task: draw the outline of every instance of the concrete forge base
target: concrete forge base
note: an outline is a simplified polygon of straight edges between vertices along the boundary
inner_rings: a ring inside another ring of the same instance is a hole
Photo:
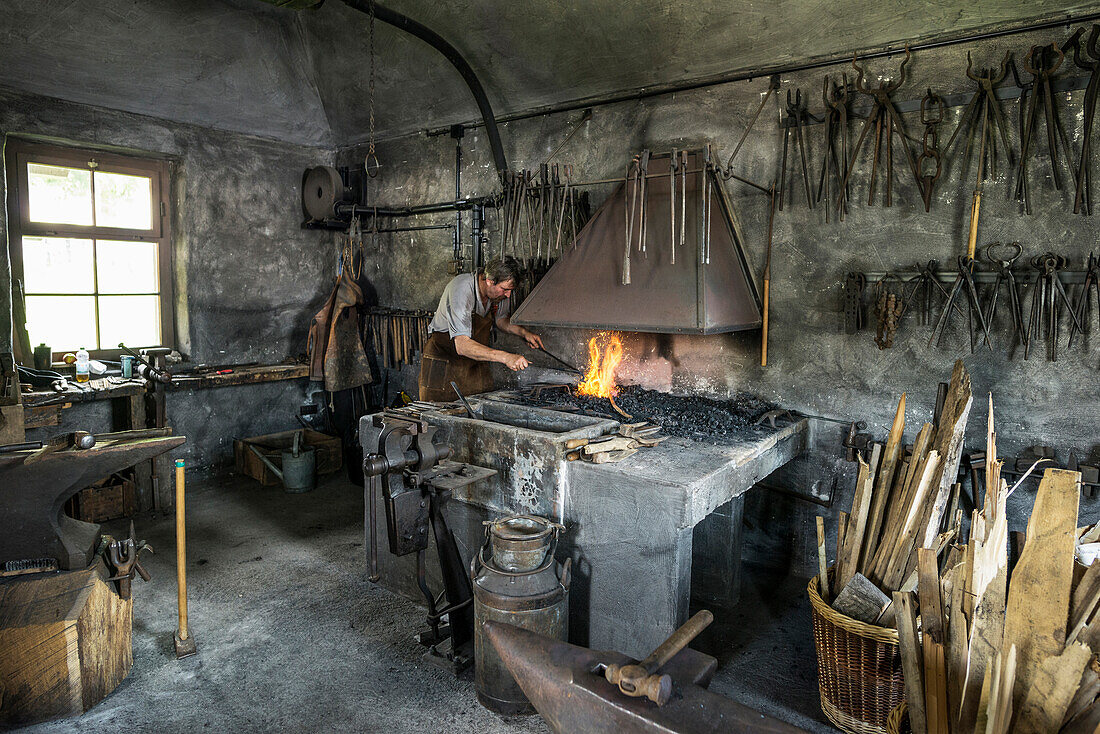
[[[673,438],[618,463],[598,465],[564,460],[564,443],[578,431],[597,435],[615,430],[615,422],[579,425],[569,421],[590,420],[555,411],[511,405],[502,409],[502,401],[486,395],[474,407],[485,406],[492,421],[431,412],[424,416],[441,429],[438,436],[455,450],[453,459],[498,469],[499,475],[457,493],[445,512],[467,564],[484,539],[482,521],[503,514],[534,512],[562,521],[566,527],[557,556],[573,558],[573,581],[570,593],[570,642],[642,657],[687,619],[692,592],[705,604],[732,605],[738,598],[741,510],[745,491],[804,451],[809,427],[804,420],[772,429],[757,427],[745,430],[720,446]],[[414,599],[423,598],[415,582],[415,555],[398,558],[381,552],[382,584]],[[360,432],[366,452],[375,451],[372,416],[363,417]],[[429,582],[437,592],[441,588],[437,567],[429,562]],[[381,512],[377,529],[384,550],[385,519]],[[531,422],[516,416],[529,411]],[[553,415],[569,419],[556,425]]]

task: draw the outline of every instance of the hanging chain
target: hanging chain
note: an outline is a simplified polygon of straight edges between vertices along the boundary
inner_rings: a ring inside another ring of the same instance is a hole
[[[375,18],[375,4],[373,0],[369,0],[368,4],[369,26],[369,73],[368,94],[369,128],[368,151],[364,162],[364,166],[367,174],[372,179],[378,175],[380,164],[376,154],[375,141],[375,115],[374,104],[375,82],[375,45],[374,40]]]

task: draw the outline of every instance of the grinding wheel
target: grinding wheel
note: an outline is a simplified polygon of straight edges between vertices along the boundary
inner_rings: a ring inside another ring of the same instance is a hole
[[[305,209],[311,218],[315,220],[322,220],[334,216],[334,207],[337,202],[343,199],[344,185],[340,175],[336,168],[329,166],[316,166],[306,170],[303,182],[302,196]]]

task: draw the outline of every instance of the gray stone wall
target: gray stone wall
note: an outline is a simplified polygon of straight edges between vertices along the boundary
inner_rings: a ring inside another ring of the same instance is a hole
[[[847,271],[894,271],[934,259],[946,264],[964,252],[976,161],[963,165],[963,144],[957,144],[937,184],[931,213],[927,215],[898,148],[895,152],[894,207],[883,207],[881,178],[874,206],[866,205],[870,150],[866,149],[853,173],[851,210],[844,222],[825,223],[824,208],[807,209],[794,150],[789,154],[789,204],[776,216],[772,264],[770,365],[759,366],[759,333],[663,337],[636,334],[627,345],[637,374],[662,374],[673,390],[720,396],[746,389],[800,411],[842,420],[866,420],[875,436],[884,438],[901,392],[908,392],[908,439],[931,416],[938,382],[948,380],[954,360],[962,357],[972,376],[977,405],[970,423],[971,445],[978,448],[985,430],[984,407],[988,392],[995,396],[1001,453],[1008,456],[1039,442],[1059,448],[1063,463],[1072,450],[1080,460],[1100,460],[1100,417],[1097,394],[1100,333],[1095,330],[1083,349],[1065,350],[1066,326],[1057,363],[1045,361],[1041,344],[1028,361],[1006,358],[1006,312],[999,311],[994,351],[969,351],[965,329],[949,331],[941,348],[927,347],[929,327],[916,327],[912,315],[904,321],[895,348],[881,352],[872,342],[873,328],[853,337],[841,332],[840,286]],[[596,107],[592,118],[562,149],[554,161],[573,164],[575,179],[594,180],[622,175],[631,154],[647,147],[659,152],[711,142],[728,157],[768,84],[764,78],[631,102]],[[1098,246],[1100,218],[1072,215],[1072,189],[1054,192],[1045,163],[1030,164],[1034,215],[1026,216],[1010,194],[1014,178],[1002,153],[995,178],[986,183],[977,242],[1021,241],[1026,257],[1051,250],[1067,255],[1075,268]],[[825,497],[838,466],[843,473],[831,509],[772,493],[757,493],[745,511],[758,557],[809,568],[814,514],[849,508],[852,488],[849,469],[838,460],[842,425],[818,421],[813,460],[775,480],[796,491]],[[381,235],[367,260],[383,305],[433,309],[446,282],[451,243],[446,231]],[[444,200],[453,197],[454,142],[445,137],[411,136],[382,142],[377,151],[384,167],[371,192],[381,206]],[[929,86],[939,95],[957,95],[974,89],[964,74],[969,51],[976,67],[996,66],[1011,48],[1020,64],[1030,45],[1064,40],[1072,29],[1058,29],[915,53],[896,100],[918,100]],[[502,135],[511,168],[537,168],[573,127],[581,112],[536,117],[503,125]],[[778,176],[782,141],[775,102],[770,100],[736,160],[736,173],[765,185]],[[761,193],[733,181],[726,184],[746,227],[749,260],[758,274],[763,268],[768,201]],[[480,195],[498,190],[485,132],[475,129],[464,138],[463,194]],[[778,98],[800,87],[813,113],[820,114],[822,75],[855,77],[850,64],[785,76]],[[544,328],[548,348],[569,360],[584,361],[586,332]],[[1055,95],[1076,156],[1080,146],[1082,91]],[[807,130],[814,186],[823,156],[823,125]],[[900,57],[869,62],[869,82],[897,77]],[[1014,525],[1022,526],[1035,492],[1024,488],[1014,496]],[[1003,102],[1013,149],[1019,150],[1016,101]],[[963,109],[953,106],[939,128],[941,146],[946,143]],[[903,115],[908,133],[919,141],[923,130],[917,113]],[[360,147],[339,152],[341,162],[358,162],[365,151]],[[613,190],[610,185],[589,188],[596,207]],[[491,211],[488,224],[495,253],[500,219]],[[1081,516],[1096,519],[1095,502],[1084,499]],[[862,120],[849,128],[849,146],[856,140]],[[453,222],[453,215],[435,215],[422,221]],[[1079,74],[1067,58],[1063,73]]]
[[[301,229],[300,181],[304,168],[331,160],[331,150],[289,144],[0,89],[0,135],[29,136],[56,142],[109,147],[166,157],[172,161],[171,213],[178,347],[193,363],[275,362],[304,353],[309,322],[329,290],[337,255],[331,234]],[[191,439],[180,454],[192,464],[206,468],[223,467],[232,462],[232,437],[288,429],[298,425],[294,416],[305,395],[306,383],[300,380],[266,385],[171,393],[168,407],[169,423]],[[10,272],[6,246],[0,261],[0,350],[10,350]],[[64,412],[62,431],[83,428],[100,431],[109,412],[80,405]],[[0,213],[0,239],[7,239],[6,209]]]

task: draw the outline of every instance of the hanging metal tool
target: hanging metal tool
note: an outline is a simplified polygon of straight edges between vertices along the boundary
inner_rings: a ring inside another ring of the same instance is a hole
[[[760,104],[747,125],[726,164],[726,169],[731,169],[734,160],[758,118],[769,98],[779,89],[780,83],[780,76],[778,74],[770,76],[768,90],[763,97]]]
[[[982,248],[982,258],[997,269],[997,275],[990,293],[989,304],[985,311],[985,322],[992,326],[998,303],[999,294],[1002,283],[1007,285],[1010,315],[1013,331],[1008,353],[1010,359],[1017,344],[1026,344],[1027,333],[1022,312],[1022,303],[1017,282],[1012,269],[1022,252],[1022,248],[1019,242],[1002,243],[992,242]]]
[[[957,261],[957,277],[934,328],[928,344],[938,346],[942,339],[951,314],[955,311],[961,312],[958,302],[960,294],[967,298],[969,309],[967,323],[971,352],[975,350],[976,338],[973,321],[977,320],[988,348],[992,351],[989,329],[981,306],[973,276],[974,261],[970,258],[960,255]]]
[[[1084,120],[1081,153],[1079,158],[1075,186],[1074,213],[1091,214],[1091,178],[1090,163],[1092,147],[1092,135],[1096,114],[1098,93],[1100,93],[1100,24],[1093,24],[1086,44],[1082,43],[1084,28],[1079,28],[1066,43],[1065,48],[1073,48],[1075,65],[1090,73],[1083,101],[1083,112]]]
[[[880,350],[892,348],[898,328],[904,309],[900,295],[900,282],[895,275],[888,273],[874,287],[875,297],[876,333],[874,341]]]
[[[833,199],[837,199],[837,216],[841,222],[847,212],[847,193],[842,184],[847,179],[848,137],[848,104],[849,84],[845,73],[840,86],[833,84],[827,74],[823,80],[822,100],[826,110],[824,134],[825,148],[815,201],[820,202],[824,195],[826,203],[825,214],[827,224],[830,220],[830,211]],[[841,153],[838,159],[836,147],[836,140],[839,136]]]
[[[1027,173],[1028,156],[1034,145],[1037,150],[1036,140],[1040,106],[1043,110],[1047,136],[1047,150],[1052,178],[1056,190],[1061,190],[1061,167],[1058,150],[1060,144],[1072,174],[1072,154],[1066,134],[1058,116],[1051,85],[1051,77],[1060,67],[1064,60],[1064,54],[1056,43],[1047,46],[1032,46],[1024,60],[1024,67],[1032,76],[1030,102],[1025,94],[1021,93],[1021,119],[1027,119],[1022,134],[1020,158],[1016,170],[1015,197],[1024,203],[1026,214],[1032,214]],[[1025,85],[1020,85],[1022,90],[1026,89]]]
[[[906,55],[899,69],[899,77],[895,82],[883,81],[875,88],[864,87],[864,70],[856,64],[857,57],[853,55],[852,66],[857,72],[855,86],[858,91],[872,98],[873,107],[864,124],[846,167],[845,177],[840,196],[844,196],[844,192],[860,150],[873,126],[875,135],[868,193],[868,205],[873,205],[875,188],[878,174],[880,151],[884,141],[886,150],[885,193],[885,206],[892,206],[893,154],[895,134],[902,148],[915,181],[919,186],[920,178],[912,152],[909,147],[900,116],[890,97],[904,82],[906,66],[912,57],[907,44],[904,51]]]
[[[979,74],[973,72],[971,55],[968,51],[967,76],[978,84],[978,88],[962,113],[959,123],[945,147],[945,151],[949,151],[961,131],[966,128],[967,147],[964,159],[968,161],[971,143],[976,125],[980,125],[980,140],[978,148],[978,170],[972,200],[966,256],[972,260],[975,256],[977,235],[983,184],[986,170],[985,164],[988,155],[990,175],[996,176],[996,143],[994,137],[994,129],[999,134],[1010,164],[1013,164],[1014,157],[1008,142],[1006,124],[997,101],[994,89],[1004,78],[1007,73],[1011,54],[1010,50],[1005,56],[998,72],[988,68]]]
[[[770,304],[770,277],[772,253],[773,230],[776,205],[776,188],[774,180],[770,188],[767,240],[763,281],[762,329],[761,346],[761,366],[767,366],[768,360],[769,320]]]
[[[677,150],[673,149],[670,155],[669,171],[670,183],[670,219],[671,227],[670,250],[670,264],[675,264],[676,260],[677,230],[676,224],[677,218],[677,178],[679,159]]]
[[[853,271],[847,274],[843,287],[843,295],[842,308],[845,334],[854,334],[863,328],[863,307],[862,302],[863,294],[866,284],[866,276],[862,273]]]
[[[1066,267],[1067,263],[1065,258],[1050,252],[1032,258],[1032,265],[1038,272],[1032,294],[1031,312],[1028,327],[1028,343],[1025,347],[1025,360],[1029,357],[1030,340],[1046,336],[1047,342],[1047,361],[1057,361],[1057,346],[1060,316],[1059,301],[1069,311],[1073,325],[1079,331],[1082,326],[1057,273]]]
[[[1076,318],[1070,329],[1069,346],[1073,346],[1075,334],[1079,331],[1084,335],[1088,336],[1091,325],[1090,317],[1092,298],[1095,293],[1098,306],[1100,306],[1100,260],[1091,252],[1088,258],[1085,278],[1082,289],[1079,293],[1077,305],[1075,309]]]
[[[787,89],[786,116],[783,123],[784,137],[778,196],[778,210],[782,210],[786,199],[787,157],[791,136],[794,135],[800,158],[802,177],[807,205],[810,209],[814,209],[814,200],[811,190],[810,174],[808,169],[807,154],[803,125],[810,121],[817,122],[822,120],[809,114],[806,104],[802,97],[800,88],[796,90],[792,101],[791,90]],[[793,184],[793,173],[791,177]]]
[[[918,183],[924,201],[926,213],[930,211],[933,188],[942,171],[942,162],[938,144],[937,126],[944,118],[944,101],[929,88],[922,99],[920,109],[924,133],[922,143],[922,151],[917,159]]]

